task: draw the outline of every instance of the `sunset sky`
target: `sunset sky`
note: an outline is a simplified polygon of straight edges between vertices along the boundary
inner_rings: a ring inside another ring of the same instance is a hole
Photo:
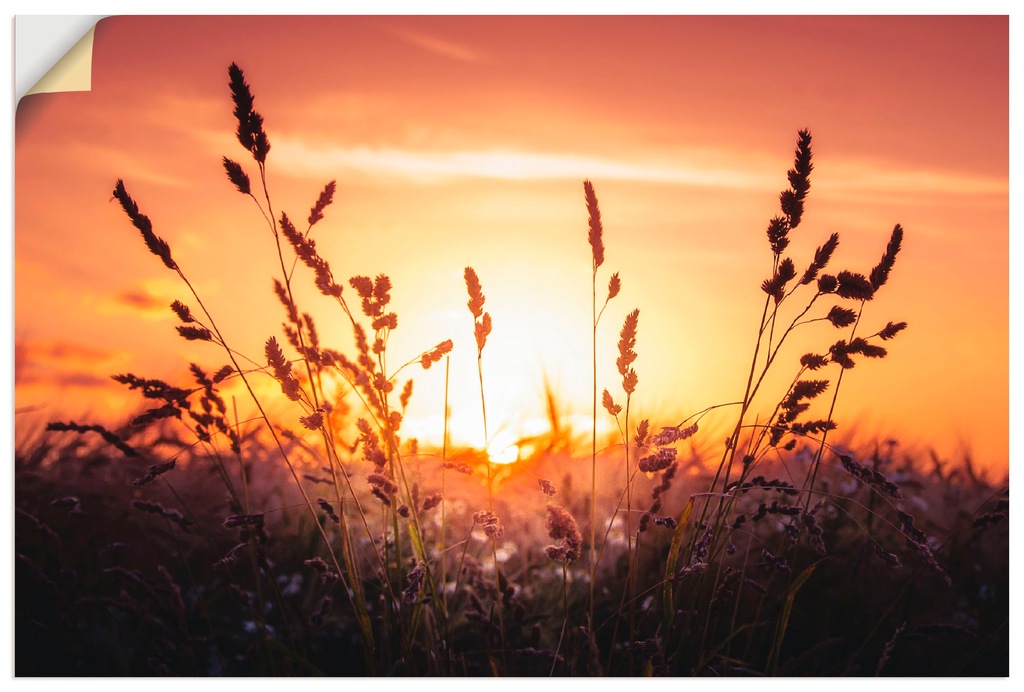
[[[396,365],[451,337],[452,436],[460,443],[482,443],[475,346],[462,271],[471,264],[479,274],[495,326],[483,356],[490,433],[510,439],[541,431],[546,378],[572,426],[584,432],[590,420],[590,257],[582,180],[593,181],[603,214],[606,254],[599,287],[617,270],[624,286],[599,325],[599,386],[621,395],[614,350],[624,315],[639,307],[636,412],[660,426],[741,396],[772,262],[764,230],[778,206],[800,127],[813,132],[814,170],[805,215],[788,252],[800,271],[832,231],[841,236],[830,270],[871,271],[897,222],[907,233],[890,280],[863,312],[863,334],[873,333],[890,321],[908,321],[883,360],[862,361],[844,377],[837,413],[841,433],[863,441],[897,438],[908,451],[931,448],[953,460],[969,449],[978,463],[1001,474],[1008,466],[1009,334],[1009,174],[1008,21],[1006,17],[109,17],[96,27],[91,92],[29,95],[17,107],[15,149],[15,319],[17,428],[57,418],[116,422],[136,411],[140,401],[108,377],[124,371],[184,383],[193,360],[215,369],[227,360],[215,346],[178,339],[170,301],[191,301],[186,288],[152,255],[110,194],[118,177],[147,214],[233,345],[256,361],[285,318],[270,286],[277,262],[273,239],[257,207],[226,180],[220,161],[226,154],[257,174],[235,137],[226,66],[235,61],[245,72],[272,144],[266,167],[275,210],[303,220],[326,182],[337,179],[338,193],[313,235],[340,283],[350,276],[388,274],[399,325],[389,344]],[[431,442],[441,436],[444,364],[429,371],[409,369],[417,380],[405,432]],[[341,310],[315,292],[309,270],[297,268],[301,308],[315,314],[323,342],[352,355],[351,332]],[[769,412],[806,351],[821,351],[848,333],[817,322],[780,357],[780,387],[758,401]],[[298,412],[267,381],[275,422],[296,428]],[[601,412],[602,431],[615,424]]]

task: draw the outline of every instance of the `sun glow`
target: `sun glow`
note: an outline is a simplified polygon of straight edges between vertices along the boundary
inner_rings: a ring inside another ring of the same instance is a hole
[[[514,463],[520,459],[521,451],[517,437],[507,430],[502,430],[495,435],[488,446],[488,458],[492,463],[501,464],[510,464]]]

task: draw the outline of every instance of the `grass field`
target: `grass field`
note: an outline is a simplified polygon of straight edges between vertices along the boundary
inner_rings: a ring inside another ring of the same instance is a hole
[[[592,351],[578,355],[593,365],[591,425],[573,430],[548,390],[549,432],[516,442],[515,460],[482,451],[495,438],[487,423],[487,337],[503,316],[487,306],[487,277],[466,266],[463,271],[477,370],[482,423],[479,448],[449,445],[447,398],[441,444],[423,445],[402,430],[416,370],[450,369],[451,340],[425,345],[421,355],[396,367],[388,346],[400,320],[389,306],[395,287],[387,274],[339,279],[315,245],[316,224],[329,212],[338,186],[331,180],[300,218],[275,210],[265,177],[272,146],[244,73],[232,63],[227,76],[245,165],[225,156],[226,191],[249,196],[275,245],[278,263],[272,283],[285,321],[259,354],[241,354],[224,337],[191,276],[121,179],[112,190],[128,221],[183,292],[171,306],[183,348],[218,349],[224,366],[213,372],[193,364],[188,382],[172,383],[124,372],[114,377],[145,404],[123,427],[63,419],[34,432],[23,423],[15,456],[16,524],[15,672],[19,675],[485,675],[504,676],[689,675],[1008,675],[1008,480],[985,476],[966,458],[951,460],[889,440],[858,444],[834,414],[844,378],[882,358],[900,359],[898,336],[909,324],[879,316],[887,278],[897,267],[905,230],[897,223],[870,271],[834,270],[841,238],[828,235],[809,258],[789,257],[789,234],[801,224],[812,175],[811,132],[800,130],[778,209],[750,250],[765,257],[766,276],[748,278],[762,311],[744,368],[746,385],[733,402],[713,402],[681,421],[638,416],[645,381],[632,366],[644,345],[644,308],[637,305],[619,326],[601,320],[629,277],[608,270],[597,186],[583,181],[581,254],[592,266]],[[292,288],[311,281],[352,331],[351,346],[321,344],[316,317],[302,310]],[[784,348],[813,323],[830,324],[836,335],[795,359]],[[598,382],[598,343],[615,343],[616,381]],[[613,421],[617,435],[599,436],[598,419]],[[248,398],[240,415],[226,387]],[[712,413],[726,415],[726,426],[708,425]]]

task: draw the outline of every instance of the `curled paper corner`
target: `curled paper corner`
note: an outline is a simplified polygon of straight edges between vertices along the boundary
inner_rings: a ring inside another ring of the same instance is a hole
[[[93,40],[95,27],[93,27],[37,82],[27,91],[26,95],[45,93],[76,91],[91,91]]]
[[[22,83],[18,85],[19,96],[46,93],[91,91],[93,45],[96,24],[94,18],[81,17],[71,18],[29,17],[16,17],[16,27],[19,44],[17,53],[19,61],[25,56],[29,65],[23,70],[19,64],[18,81],[27,81],[31,85],[26,89]],[[60,59],[48,69],[53,54],[62,55]],[[78,23],[54,23],[58,18],[70,22],[73,18]],[[88,23],[88,28],[82,36],[83,22]],[[65,47],[77,38],[76,42],[64,53]]]

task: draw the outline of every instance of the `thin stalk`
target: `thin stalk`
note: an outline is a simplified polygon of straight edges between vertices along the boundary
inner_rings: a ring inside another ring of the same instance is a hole
[[[446,586],[446,465],[447,457],[449,380],[450,357],[446,355],[443,431],[442,449],[441,484],[441,523],[439,556],[441,572],[440,577],[442,608],[445,614],[445,650],[448,673],[451,674],[451,646],[448,640],[450,636],[447,593]]]
[[[630,599],[629,617],[630,627],[629,634],[631,643],[635,638],[635,573],[632,567],[633,548],[632,543],[632,529],[631,488],[632,478],[630,462],[629,419],[631,396],[627,393],[624,417],[624,425],[626,433],[624,439],[625,455],[626,503],[627,569],[627,587]],[[632,668],[632,658],[630,658],[630,668]]]
[[[723,455],[723,459],[719,466],[711,486],[712,491],[716,486],[723,464],[725,465],[725,475],[722,483],[724,488],[728,483],[737,445],[745,416],[750,406],[752,398],[751,393],[765,327],[765,322],[771,298],[766,297],[757,338],[747,381],[742,399],[743,403],[737,422]],[[704,512],[700,517],[703,521]]]
[[[248,477],[244,462],[240,454],[235,457],[237,457],[239,464],[240,479],[242,484],[244,503],[244,513],[250,514],[250,501]],[[236,397],[232,396],[232,408],[234,423],[235,435],[240,440],[240,435],[239,430],[240,426],[237,408],[237,402]]]
[[[822,436],[820,445],[808,474],[805,478],[804,491],[807,496],[805,503],[805,511],[809,506],[809,494],[806,492],[813,487],[825,448],[828,433],[828,429],[822,430]],[[828,423],[832,421],[840,387],[846,368],[841,368],[837,378],[827,418]],[[852,341],[863,313],[864,302],[862,301],[857,316],[850,333],[850,340]]]
[[[478,375],[480,388],[482,417],[485,444],[484,448],[485,462],[487,466],[488,508],[492,515],[494,511],[493,494],[493,475],[492,462],[489,455],[489,436],[488,432],[482,368],[482,349],[478,349]],[[497,557],[496,538],[492,535],[491,542],[496,592],[495,607],[497,615],[500,637],[503,661],[506,653],[505,633],[503,624],[502,593],[498,572],[499,568]]]
[[[489,511],[493,512],[493,487],[492,464],[489,455],[489,437],[486,410],[483,378],[482,373],[482,354],[478,349],[478,374],[481,402],[482,417],[484,437],[484,445],[483,449],[487,466],[487,474]]]
[[[567,580],[567,561],[563,559],[562,564],[563,577],[562,582],[563,611],[564,613],[563,623],[559,639],[552,662],[552,666],[549,677],[554,675],[555,667],[557,666],[558,656],[562,646],[568,626],[569,618],[569,610]],[[568,675],[568,663],[566,660],[565,671]]]
[[[596,543],[596,435],[597,400],[597,345],[596,341],[598,317],[596,311],[596,282],[597,266],[594,260],[592,278],[592,317],[593,321],[592,340],[592,365],[593,369],[592,406],[592,455],[591,478],[589,579],[588,616],[588,625],[593,631],[593,624],[595,600],[595,575],[597,566]]]

